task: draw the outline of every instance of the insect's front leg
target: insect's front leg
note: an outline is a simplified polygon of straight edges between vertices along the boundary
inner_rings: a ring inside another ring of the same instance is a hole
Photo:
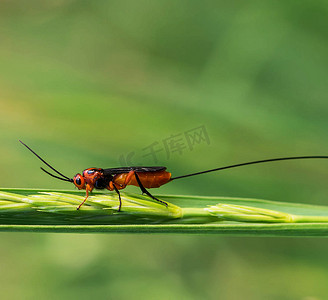
[[[78,211],[83,204],[84,204],[87,199],[89,195],[89,192],[92,192],[93,188],[94,187],[92,187],[88,184],[86,184],[86,196],[82,203],[77,207],[77,209]]]

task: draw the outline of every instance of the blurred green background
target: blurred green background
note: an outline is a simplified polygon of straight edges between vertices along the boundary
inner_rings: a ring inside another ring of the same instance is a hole
[[[1,187],[74,188],[41,173],[40,163],[16,141],[20,138],[67,176],[72,176],[88,167],[116,167],[123,164],[164,165],[176,176],[191,172],[252,160],[283,156],[328,154],[327,128],[328,96],[328,5],[326,1],[121,1],[0,1],[0,173]],[[328,299],[327,239],[258,238],[174,235],[130,235],[30,234],[1,233],[0,262],[1,299],[105,299]],[[252,197],[273,200],[327,205],[327,161],[297,161],[246,167],[180,180],[152,192],[156,193]],[[186,144],[185,133],[201,126],[205,127],[209,142],[202,140],[191,149]],[[146,155],[146,148],[152,145],[157,148],[156,158]],[[183,146],[180,152],[171,144],[172,140]],[[140,192],[130,186],[129,191]],[[168,152],[164,145],[171,145]]]

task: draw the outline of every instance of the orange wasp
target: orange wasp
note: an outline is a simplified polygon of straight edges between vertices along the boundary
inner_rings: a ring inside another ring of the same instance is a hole
[[[67,177],[53,167],[32,150],[31,148],[21,141],[20,141],[27,149],[31,151],[34,155],[51,169],[59,175],[58,176],[51,173],[41,167],[41,170],[51,176],[60,180],[71,182],[80,190],[85,189],[86,191],[86,196],[82,203],[77,208],[78,211],[86,200],[93,189],[107,189],[111,191],[115,191],[118,195],[119,199],[119,207],[118,211],[120,211],[122,205],[121,196],[119,191],[129,185],[133,185],[139,187],[143,193],[147,194],[151,198],[168,207],[167,203],[153,196],[147,189],[153,188],[157,188],[173,180],[189,177],[206,173],[232,168],[248,165],[255,164],[277,161],[303,159],[327,159],[328,156],[302,156],[277,158],[254,161],[226,166],[217,168],[175,177],[171,177],[171,173],[166,171],[166,167],[160,166],[155,166],[149,167],[139,166],[112,168],[103,169],[101,168],[89,168],[84,170],[82,174],[78,173],[72,178]]]

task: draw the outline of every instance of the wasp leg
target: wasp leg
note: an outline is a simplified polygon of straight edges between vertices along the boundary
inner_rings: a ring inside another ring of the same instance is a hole
[[[120,192],[119,191],[114,183],[112,183],[112,185],[115,191],[118,195],[119,199],[119,204],[118,213],[119,211],[120,213],[122,204]]]
[[[83,204],[84,204],[87,199],[89,195],[89,190],[90,189],[86,188],[86,196],[82,203],[77,207],[77,210],[79,210]]]
[[[135,171],[134,173],[135,177],[142,192],[143,193],[147,194],[148,196],[154,200],[155,200],[163,204],[167,207],[168,207],[168,204],[165,202],[155,197],[151,194],[148,191],[142,184],[139,177]]]
[[[128,185],[131,180],[133,175],[135,174],[135,170],[131,170],[126,177],[124,182],[123,187],[124,188]]]

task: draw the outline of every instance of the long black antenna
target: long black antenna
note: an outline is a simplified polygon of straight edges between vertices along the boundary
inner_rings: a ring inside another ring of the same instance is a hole
[[[277,161],[289,160],[304,159],[328,159],[328,156],[300,156],[296,157],[289,157],[277,158],[262,160],[255,161],[237,164],[232,165],[208,170],[189,174],[171,178],[171,180],[179,179],[207,173],[226,169],[238,167],[247,165],[263,163]]]
[[[49,175],[60,180],[71,182],[73,182],[73,179],[68,179],[62,178],[51,173],[44,169],[45,168],[40,167],[40,169]]]
[[[42,168],[41,169],[45,172],[51,176],[56,178],[59,179],[66,181],[72,182],[73,180],[70,178],[64,175],[58,171],[43,159],[37,154],[28,146],[20,140],[18,141],[22,144],[30,151],[40,160],[50,168],[58,174],[64,178],[61,178],[50,173]]]

